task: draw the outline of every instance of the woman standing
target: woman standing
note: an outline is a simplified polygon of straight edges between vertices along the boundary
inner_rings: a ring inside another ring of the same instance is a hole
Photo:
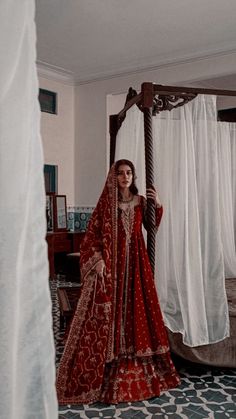
[[[81,249],[81,258],[82,293],[73,320],[59,368],[57,382],[59,404],[76,404],[100,401],[107,403],[115,403],[147,399],[158,395],[163,391],[178,385],[179,379],[170,357],[168,342],[156,291],[153,276],[142,233],[142,222],[145,226],[146,199],[139,195],[135,182],[135,170],[131,161],[119,160],[112,167],[108,175],[104,189],[91,218]],[[154,188],[147,191],[147,197],[156,201],[156,227],[160,224],[163,210],[157,193]]]

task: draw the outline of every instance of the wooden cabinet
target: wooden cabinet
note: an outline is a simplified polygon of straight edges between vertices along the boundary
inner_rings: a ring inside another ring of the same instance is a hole
[[[85,233],[73,232],[48,232],[46,238],[48,245],[48,249],[49,271],[49,275],[51,279],[54,279],[56,275],[55,268],[55,254],[59,253],[63,253],[63,254],[79,252],[80,244],[83,238]]]

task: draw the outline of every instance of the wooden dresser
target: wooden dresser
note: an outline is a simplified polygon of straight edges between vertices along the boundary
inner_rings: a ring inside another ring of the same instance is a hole
[[[80,244],[83,238],[85,233],[75,232],[48,232],[46,238],[48,245],[49,272],[50,278],[54,279],[56,275],[55,268],[55,253],[62,253],[66,254],[79,252]]]

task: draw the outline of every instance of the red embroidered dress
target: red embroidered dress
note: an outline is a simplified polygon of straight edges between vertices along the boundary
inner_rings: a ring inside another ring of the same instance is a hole
[[[175,387],[180,381],[170,357],[168,342],[148,257],[142,233],[142,226],[145,210],[145,197],[135,196],[133,201],[128,205],[118,205],[118,191],[114,165],[110,171],[102,194],[91,218],[81,250],[81,270],[83,285],[80,299],[73,320],[58,371],[57,384],[58,399],[60,404],[76,404],[100,401],[111,403],[142,400],[159,395],[161,391]],[[102,277],[96,274],[95,266],[102,258],[107,269]],[[156,211],[157,228],[162,218],[162,207]]]

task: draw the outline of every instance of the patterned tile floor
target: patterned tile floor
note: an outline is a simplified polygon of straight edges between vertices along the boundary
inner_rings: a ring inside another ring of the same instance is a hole
[[[207,418],[216,419],[231,419],[236,418],[236,369],[222,369],[188,363],[183,360],[173,358],[182,380],[181,384],[178,388],[163,393],[160,397],[133,403],[124,403],[116,405],[105,405],[101,403],[97,403],[92,405],[68,406],[59,406],[59,419],[83,419],[92,418],[96,419],[103,418],[142,419],[169,418],[176,419],[180,418],[203,419]],[[56,291],[56,287],[60,285],[72,285],[71,283],[63,282],[62,278],[57,281],[51,281],[51,289],[53,304],[54,331],[56,347],[56,359],[57,365],[63,350],[62,338],[65,331],[59,327],[59,310]]]

